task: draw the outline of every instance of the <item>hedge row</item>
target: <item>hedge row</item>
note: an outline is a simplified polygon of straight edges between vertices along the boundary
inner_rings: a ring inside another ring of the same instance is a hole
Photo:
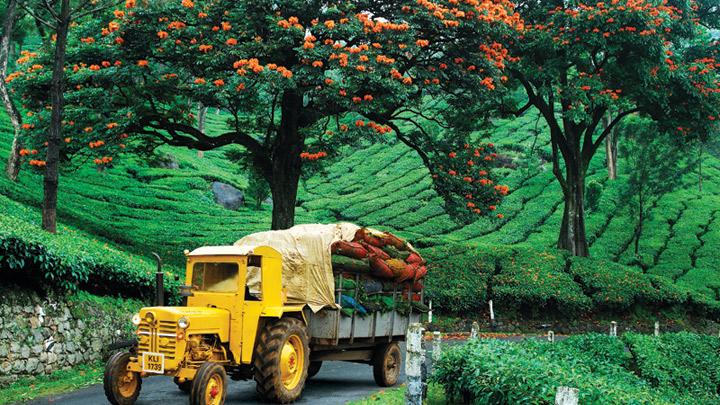
[[[638,268],[596,259],[571,257],[564,253],[556,250],[539,251],[524,245],[507,247],[461,244],[447,244],[422,251],[431,264],[426,281],[427,296],[433,300],[434,306],[450,314],[466,314],[486,310],[488,300],[492,299],[497,306],[520,312],[524,315],[533,315],[549,311],[566,315],[576,315],[593,311],[625,312],[634,306],[659,309],[685,305],[700,314],[720,314],[720,303],[711,296],[681,283],[674,283],[672,279],[652,274],[645,274]]]
[[[643,356],[658,360],[650,362],[627,355],[622,340],[602,335],[590,334],[575,336],[553,344],[532,340],[517,343],[494,340],[472,340],[466,345],[453,347],[443,353],[442,357],[435,367],[434,380],[443,386],[449,399],[461,400],[465,403],[488,404],[512,404],[519,403],[552,404],[558,385],[579,388],[580,403],[587,404],[622,403],[653,404],[688,403],[715,403],[719,400],[716,368],[720,367],[716,343],[714,347],[706,337],[687,334],[669,334],[657,339],[646,336],[640,339],[635,335],[628,338],[633,342],[642,341],[630,347],[642,346]],[[692,360],[705,357],[697,369],[693,367]],[[635,374],[633,368],[636,361],[641,365],[639,373]],[[684,343],[705,343],[697,346],[679,347]],[[668,363],[662,364],[662,356],[670,357]],[[687,353],[692,353],[692,357],[684,358]],[[672,354],[671,349],[680,349]]]
[[[45,290],[70,292],[81,289],[95,293],[128,297],[149,298],[153,296],[155,283],[155,269],[153,265],[135,256],[113,249],[106,244],[95,240],[84,234],[67,228],[61,228],[57,235],[48,234],[36,226],[12,216],[0,214],[0,274],[6,280]],[[175,300],[179,285],[172,273],[166,272],[165,288],[171,300]]]

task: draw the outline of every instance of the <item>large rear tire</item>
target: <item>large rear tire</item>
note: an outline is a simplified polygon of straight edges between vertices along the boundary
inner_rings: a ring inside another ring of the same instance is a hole
[[[189,402],[190,405],[223,405],[225,401],[227,392],[227,376],[223,366],[221,364],[210,362],[205,362],[199,367],[191,386]]]
[[[128,371],[127,366],[130,360],[130,353],[124,352],[119,352],[110,357],[106,365],[104,373],[103,384],[105,394],[109,402],[114,405],[131,405],[135,403],[141,390],[142,380],[139,373]]]
[[[399,346],[396,342],[393,342],[388,344],[377,347],[373,357],[373,373],[375,381],[380,387],[390,387],[396,385],[399,379],[401,364],[401,352]]]
[[[309,337],[305,326],[302,321],[294,318],[282,318],[265,326],[260,335],[256,348],[254,361],[255,379],[259,396],[265,401],[276,402],[284,404],[293,402],[301,397],[308,374],[309,358]]]

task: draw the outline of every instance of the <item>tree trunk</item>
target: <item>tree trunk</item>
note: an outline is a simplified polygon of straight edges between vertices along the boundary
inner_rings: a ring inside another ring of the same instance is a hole
[[[14,29],[17,7],[17,0],[9,0],[7,6],[5,17],[3,24],[3,36],[0,42],[0,98],[2,98],[3,105],[9,117],[14,130],[14,135],[10,152],[8,158],[6,174],[12,181],[16,180],[20,169],[20,158],[19,153],[21,146],[19,138],[21,129],[22,122],[21,116],[10,96],[5,80],[7,72],[8,61],[10,54],[11,40]]]
[[[273,200],[272,223],[272,230],[288,229],[294,225],[295,206],[297,198],[297,193],[302,167],[302,162],[300,155],[304,146],[304,136],[299,130],[300,112],[302,105],[302,97],[293,91],[286,91],[283,95],[281,108],[282,116],[275,141],[272,150],[271,176],[268,180]]]
[[[589,256],[589,251],[586,236],[584,217],[585,217],[584,208],[585,177],[579,168],[572,167],[577,161],[573,162],[566,159],[566,185],[563,191],[564,195],[564,210],[559,239],[558,240],[558,248],[570,251],[575,256]]]
[[[52,109],[48,137],[47,154],[44,181],[44,194],[42,214],[42,226],[45,231],[56,233],[58,188],[59,182],[59,157],[63,115],[65,78],[64,69],[68,31],[70,20],[70,0],[62,0],[61,9],[57,26],[53,73],[51,83],[51,93]]]
[[[202,132],[204,132],[205,124],[207,113],[208,107],[204,106],[202,103],[198,103],[198,130]]]
[[[608,174],[608,178],[611,180],[615,180],[617,177],[617,135],[615,129],[608,134],[605,140],[606,157]],[[611,116],[607,114],[603,120],[604,127],[606,128],[610,125],[611,121]]]

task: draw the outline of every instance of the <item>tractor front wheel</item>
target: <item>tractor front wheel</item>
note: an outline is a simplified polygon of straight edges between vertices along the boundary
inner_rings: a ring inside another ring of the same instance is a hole
[[[283,318],[274,322],[267,324],[261,333],[256,348],[254,363],[257,392],[263,399],[270,402],[287,403],[296,401],[301,395],[308,375],[309,357],[309,337],[305,326],[300,320],[293,318]]]
[[[224,368],[221,364],[210,362],[205,362],[199,367],[191,386],[189,401],[190,405],[221,405],[225,402],[227,390],[227,375]]]
[[[399,346],[396,342],[394,342],[377,347],[373,357],[373,370],[374,378],[378,386],[383,387],[390,387],[396,385],[399,379],[401,364],[401,352]]]
[[[138,373],[127,370],[127,366],[130,361],[130,353],[124,352],[120,352],[112,356],[106,364],[103,381],[104,392],[109,402],[114,405],[131,405],[135,403],[140,393],[142,381]]]
[[[173,381],[181,391],[187,394],[190,393],[192,386],[192,382],[191,380],[187,380],[183,382],[179,381],[178,377],[175,377]]]

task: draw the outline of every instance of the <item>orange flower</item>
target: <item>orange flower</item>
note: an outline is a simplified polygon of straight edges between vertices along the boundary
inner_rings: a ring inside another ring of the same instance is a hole
[[[126,0],[125,3],[125,7],[128,9],[134,8],[136,5],[136,0]]]
[[[96,71],[100,70],[100,66],[98,65],[92,64],[94,65],[90,65],[89,68],[92,71]]]
[[[335,82],[332,79],[328,78],[327,77],[324,81],[326,85],[331,85]]]
[[[312,66],[317,68],[321,68],[323,67],[323,63],[324,62],[317,60],[312,63]]]
[[[227,45],[232,46],[237,45],[238,41],[234,38],[229,38],[226,42]]]
[[[182,6],[188,8],[193,8],[194,6],[194,2],[191,0],[182,0]]]
[[[196,78],[194,81],[195,84],[201,85],[206,83],[205,79],[203,78]]]
[[[125,14],[125,12],[121,10],[116,9],[113,13],[116,19],[117,18],[123,18]]]
[[[137,66],[142,67],[148,67],[149,64],[147,60],[138,60],[137,65]]]
[[[169,34],[165,31],[159,31],[158,30],[157,35],[160,39],[164,39],[168,37]]]
[[[225,85],[225,84],[224,80],[220,79],[218,79],[213,82],[213,84],[217,87],[221,87]]]

